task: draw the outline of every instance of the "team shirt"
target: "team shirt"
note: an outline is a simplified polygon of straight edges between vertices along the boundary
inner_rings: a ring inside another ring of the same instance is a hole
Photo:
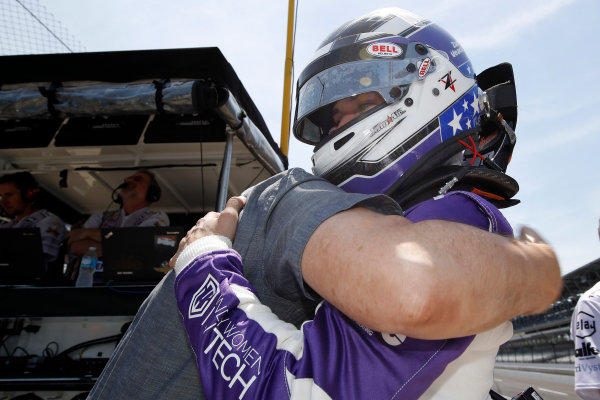
[[[580,398],[587,400],[600,399],[600,333],[598,330],[600,327],[596,327],[596,318],[600,318],[600,281],[581,296],[573,312],[571,323],[571,334],[575,347],[575,361],[574,365],[575,373],[575,391]]]
[[[104,212],[98,212],[91,215],[86,221],[82,228],[125,227],[164,226],[169,226],[169,218],[164,212],[152,211],[149,207],[145,207],[127,215],[123,209]]]

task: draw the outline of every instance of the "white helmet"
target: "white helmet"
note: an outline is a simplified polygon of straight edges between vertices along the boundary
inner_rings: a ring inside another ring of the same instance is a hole
[[[314,145],[313,172],[350,192],[390,194],[398,200],[421,187],[443,189],[448,180],[460,181],[470,191],[476,182],[481,187],[481,169],[492,170],[493,182],[483,186],[498,200],[506,202],[519,190],[516,181],[504,174],[515,140],[513,129],[516,122],[516,97],[510,64],[502,64],[486,75],[485,89],[492,88],[492,101],[485,101],[470,61],[460,44],[441,27],[402,9],[392,8],[378,10],[346,23],[335,31],[323,42],[298,80],[294,135],[303,142]],[[490,108],[490,103],[503,110],[503,117]],[[410,195],[411,199],[422,195],[423,189]],[[499,81],[502,90],[493,89]]]

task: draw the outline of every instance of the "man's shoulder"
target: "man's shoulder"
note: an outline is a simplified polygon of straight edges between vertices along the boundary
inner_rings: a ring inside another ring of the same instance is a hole
[[[53,213],[45,209],[41,209],[36,212],[40,217],[41,219],[45,219],[56,220],[62,222],[62,220],[60,217]]]
[[[162,211],[154,210],[150,208],[146,208],[141,210],[141,212],[147,215],[152,215],[150,216],[159,215],[165,215],[167,214]]]
[[[51,223],[58,224],[63,224],[63,221],[56,215],[49,211],[45,209],[41,209],[34,212],[26,217],[26,225],[39,225]]]
[[[587,302],[594,303],[600,303],[600,282],[597,282],[594,286],[585,291],[581,297],[579,303],[583,303]]]
[[[65,225],[61,218],[51,212],[44,209],[36,212],[37,216],[39,217],[35,222],[36,226],[41,229],[43,236],[45,233],[51,235],[59,239],[63,237],[65,233]]]
[[[117,226],[120,219],[121,209],[116,210],[98,211],[91,214],[85,222],[82,227],[85,228],[97,228],[111,226]]]
[[[304,185],[310,182],[315,182],[317,185],[330,188],[332,190],[342,190],[320,177],[314,175],[300,168],[292,168],[270,177],[254,186],[247,189],[241,194],[248,198],[261,195],[270,197],[287,192],[300,185]]]
[[[131,215],[133,219],[132,226],[165,226],[169,225],[169,219],[166,213],[159,211],[153,210],[148,207],[135,211],[137,212]]]
[[[259,209],[263,212],[270,213],[276,208],[301,211],[307,218],[312,213],[317,213],[322,216],[329,215],[357,206],[364,207],[380,213],[397,215],[402,213],[400,206],[392,199],[385,195],[347,192],[323,178],[309,173],[300,168],[293,168],[276,175],[245,191],[243,195],[247,198],[247,203],[241,214],[245,214],[249,210]]]
[[[165,212],[161,211],[154,210],[150,210],[150,217],[156,219],[155,225],[160,226],[164,226],[169,225],[169,218],[167,214]]]
[[[291,184],[301,182],[314,180],[325,181],[324,179],[314,175],[306,171],[301,168],[291,168],[281,172],[268,178],[246,190],[244,193],[260,190],[262,190],[267,187],[280,185],[285,184]]]

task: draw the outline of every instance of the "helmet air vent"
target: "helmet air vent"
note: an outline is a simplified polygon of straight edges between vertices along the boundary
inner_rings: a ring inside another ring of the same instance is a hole
[[[338,150],[345,144],[354,136],[354,132],[350,132],[350,133],[346,135],[342,138],[338,140],[334,143],[334,148],[336,151]]]
[[[426,47],[422,44],[419,43],[415,45],[415,49],[418,54],[423,55],[427,54],[428,51]]]

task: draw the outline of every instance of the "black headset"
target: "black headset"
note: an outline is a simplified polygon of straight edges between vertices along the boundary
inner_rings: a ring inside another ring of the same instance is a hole
[[[156,180],[154,176],[155,175],[151,175],[151,180],[146,195],[146,200],[151,203],[156,202],[160,200],[161,194],[161,189]]]
[[[150,180],[145,199],[150,203],[153,203],[159,201],[162,193],[161,189],[153,173],[147,170],[142,169],[137,171],[149,176]],[[114,202],[118,204],[122,204],[122,199],[118,191],[124,187],[127,186],[127,182],[123,182],[112,191],[111,197]]]

